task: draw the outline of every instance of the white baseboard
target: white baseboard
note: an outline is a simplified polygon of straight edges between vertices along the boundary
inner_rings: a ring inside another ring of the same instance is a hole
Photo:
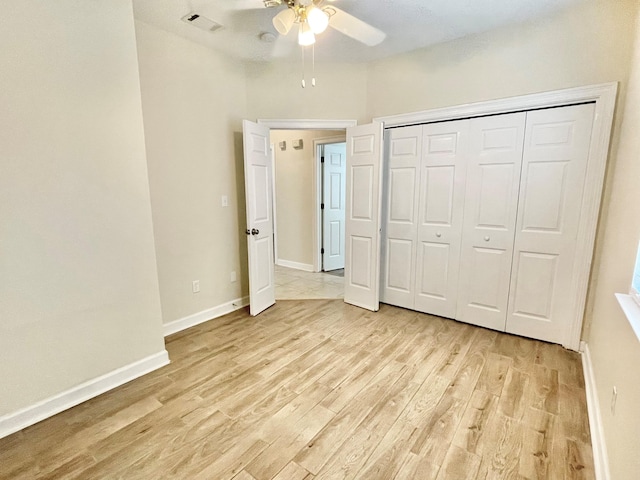
[[[74,387],[23,409],[0,417],[0,439],[88,400],[157,369],[169,364],[169,358],[166,349],[159,352],[95,378]]]
[[[276,262],[277,265],[289,268],[301,270],[309,272],[314,272],[314,265],[310,264],[306,264],[282,259],[278,259]]]
[[[249,296],[233,300],[224,304],[175,320],[168,323],[164,324],[164,336],[167,336],[221,316],[222,316],[249,305]]]
[[[597,480],[610,480],[610,475],[608,462],[608,458],[599,402],[596,388],[595,379],[589,348],[587,343],[581,342],[582,361],[585,383],[589,421],[593,454],[595,475]]]

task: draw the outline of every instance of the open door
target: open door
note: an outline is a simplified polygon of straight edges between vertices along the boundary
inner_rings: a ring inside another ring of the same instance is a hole
[[[245,120],[243,124],[243,139],[247,227],[250,303],[250,315],[255,316],[275,303],[274,255],[273,242],[273,231],[272,174],[270,152],[270,131],[267,127]]]
[[[346,210],[345,289],[344,296],[345,302],[373,311],[379,310],[379,274],[380,256],[381,174],[382,158],[383,126],[381,122],[375,122],[371,124],[347,128]]]
[[[330,271],[345,268],[345,207],[346,143],[324,144],[323,161],[323,201],[322,206],[323,220],[323,271]]]

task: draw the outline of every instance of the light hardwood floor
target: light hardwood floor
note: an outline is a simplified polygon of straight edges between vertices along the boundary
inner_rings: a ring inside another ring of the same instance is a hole
[[[579,356],[556,346],[495,332],[386,305],[376,314],[334,300],[282,301],[254,319],[242,310],[168,337],[170,365],[0,441],[0,478],[156,479],[160,478],[261,480],[344,479],[594,479],[584,386]]]

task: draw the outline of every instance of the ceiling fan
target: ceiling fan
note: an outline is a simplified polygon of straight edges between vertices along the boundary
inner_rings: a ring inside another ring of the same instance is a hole
[[[266,8],[279,7],[283,5],[287,7],[275,15],[272,21],[275,28],[280,35],[287,35],[296,23],[298,27],[298,43],[303,46],[315,44],[315,36],[325,31],[328,26],[368,46],[374,46],[380,44],[386,37],[385,33],[361,20],[332,5],[327,5],[324,0],[262,0]]]

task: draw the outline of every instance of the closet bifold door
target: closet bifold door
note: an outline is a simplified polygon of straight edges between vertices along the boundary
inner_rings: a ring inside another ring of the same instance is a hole
[[[422,146],[422,126],[411,126],[388,130],[385,136],[386,156],[384,202],[383,215],[384,233],[382,249],[382,275],[381,298],[382,302],[414,310],[416,240],[417,230],[418,193],[420,161]]]
[[[461,120],[424,125],[422,133],[422,152],[421,161],[416,253],[415,309],[419,311],[455,319],[457,302],[463,215],[470,120]]]
[[[476,118],[470,121],[469,162],[467,167],[459,285],[456,319],[479,326],[504,331],[506,322],[521,169],[526,113],[518,113]]]
[[[594,113],[594,104],[582,105],[534,111],[527,114],[525,141],[510,293],[506,332],[562,344],[567,341],[571,323],[576,315],[577,290],[574,258],[577,250],[576,246],[587,166]]]

